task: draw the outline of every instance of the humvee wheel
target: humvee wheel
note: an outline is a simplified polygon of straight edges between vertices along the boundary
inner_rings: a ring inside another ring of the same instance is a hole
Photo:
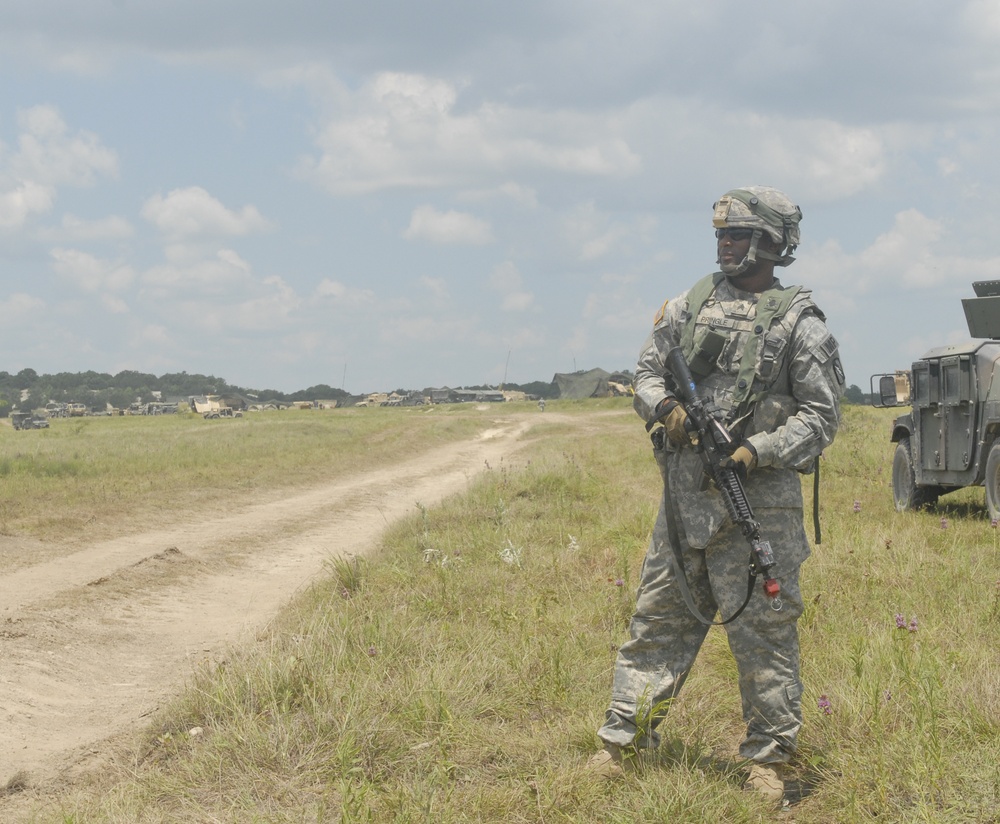
[[[984,482],[986,494],[986,502],[991,519],[1000,519],[1000,442],[995,442],[990,451],[987,461]]]
[[[894,456],[892,468],[892,483],[895,509],[900,512],[919,509],[935,504],[939,495],[939,487],[920,486],[916,482],[909,439],[903,437],[898,443]],[[996,473],[998,482],[1000,482],[1000,452],[998,452]],[[998,486],[998,501],[1000,501],[1000,486]],[[989,459],[993,459],[992,451]]]

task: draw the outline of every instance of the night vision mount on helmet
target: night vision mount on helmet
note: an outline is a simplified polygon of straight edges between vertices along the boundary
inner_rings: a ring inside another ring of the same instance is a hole
[[[727,228],[747,228],[753,231],[751,242],[747,255],[739,264],[720,264],[723,272],[730,276],[742,274],[756,263],[758,259],[773,261],[776,266],[787,266],[795,260],[792,254],[800,242],[799,222],[803,219],[801,209],[779,190],[769,187],[749,186],[728,191],[714,204],[713,225],[716,229]],[[773,253],[758,249],[759,241],[765,232],[778,246],[777,252]]]

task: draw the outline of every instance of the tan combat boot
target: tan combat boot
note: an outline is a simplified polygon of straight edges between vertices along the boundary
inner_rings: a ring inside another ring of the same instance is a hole
[[[743,786],[745,790],[757,792],[770,801],[776,804],[781,804],[784,794],[783,765],[779,763],[771,764],[754,763],[751,768],[749,776]]]
[[[612,744],[606,744],[605,748],[593,755],[587,762],[587,771],[593,776],[608,780],[612,780],[620,778],[627,773],[633,773],[638,766],[637,761],[638,756],[633,747],[621,748]]]

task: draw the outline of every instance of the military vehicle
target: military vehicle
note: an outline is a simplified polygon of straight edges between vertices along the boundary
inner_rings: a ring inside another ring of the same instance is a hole
[[[24,430],[50,428],[49,420],[42,414],[35,412],[12,412],[11,417],[12,425],[15,430]]]
[[[892,465],[892,488],[896,510],[903,511],[931,506],[945,493],[971,486],[985,486],[985,501],[992,519],[1000,519],[1000,281],[973,282],[976,297],[962,300],[969,331],[974,340],[958,344],[933,348],[912,364],[911,370],[871,376],[871,386],[875,407],[911,406],[909,411],[894,419],[890,440],[897,444]]]

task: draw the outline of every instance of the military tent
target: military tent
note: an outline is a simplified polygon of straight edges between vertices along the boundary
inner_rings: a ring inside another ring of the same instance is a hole
[[[559,389],[559,397],[565,399],[580,399],[594,397],[605,397],[609,395],[608,380],[611,374],[601,368],[595,368],[590,370],[555,374],[553,381]]]

